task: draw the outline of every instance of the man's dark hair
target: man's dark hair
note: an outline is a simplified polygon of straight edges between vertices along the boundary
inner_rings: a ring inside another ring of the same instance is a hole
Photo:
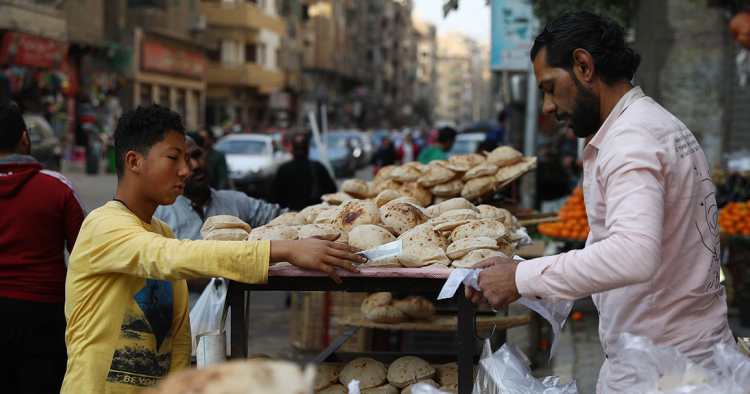
[[[207,135],[215,142],[217,139],[216,135],[210,127],[202,127],[197,129],[200,131],[206,131]],[[200,146],[204,145],[202,143],[198,145]]]
[[[502,123],[505,122],[506,118],[506,112],[507,111],[503,110],[499,112],[497,116],[497,121],[498,123]]]
[[[130,151],[134,151],[146,158],[151,148],[156,144],[164,140],[167,134],[174,131],[184,135],[185,131],[181,117],[178,113],[169,109],[168,107],[155,103],[145,106],[139,106],[135,109],[125,112],[120,118],[114,134],[115,152],[115,161],[118,178],[122,178],[124,174],[126,154]]]
[[[596,70],[605,84],[611,85],[623,77],[631,80],[641,61],[641,56],[630,48],[625,41],[625,32],[623,28],[610,20],[586,11],[567,12],[548,24],[535,40],[529,56],[533,62],[542,48],[546,47],[546,61],[551,67],[564,69],[572,74],[574,65],[573,52],[577,49],[583,49],[590,53],[594,61]]]
[[[13,152],[16,148],[23,134],[27,129],[25,122],[16,103],[12,102],[0,104],[0,152]]]
[[[308,134],[298,133],[292,136],[292,149],[294,157],[305,157],[309,154],[310,139]]]
[[[196,144],[198,147],[202,147],[204,143],[204,138],[197,132],[190,132],[186,133],[186,136],[191,138]]]
[[[484,151],[490,152],[494,150],[494,149],[498,147],[498,143],[495,141],[490,139],[486,139],[480,143],[477,147],[477,151],[474,153],[480,153]]]
[[[454,141],[456,136],[456,130],[450,127],[444,127],[438,130],[437,142],[442,143],[446,143],[452,141]]]

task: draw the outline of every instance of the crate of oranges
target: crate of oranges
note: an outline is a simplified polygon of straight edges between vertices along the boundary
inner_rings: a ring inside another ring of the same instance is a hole
[[[537,230],[541,233],[554,238],[566,240],[584,240],[588,237],[589,229],[583,196],[582,188],[578,187],[573,191],[573,195],[567,198],[566,203],[563,205],[558,213],[558,217],[562,220],[554,223],[545,223],[537,225]]]
[[[722,233],[726,235],[750,235],[750,206],[745,202],[728,202],[720,212],[718,218],[718,222]]]

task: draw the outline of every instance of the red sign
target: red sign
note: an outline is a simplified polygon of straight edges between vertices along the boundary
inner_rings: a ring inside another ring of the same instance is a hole
[[[0,64],[11,64],[35,67],[47,69],[57,69],[66,61],[69,44],[62,42],[11,31],[6,31],[3,36],[2,46],[0,46]]]
[[[181,75],[187,77],[200,78],[204,78],[206,74],[206,62],[204,56],[199,54],[191,53],[176,49],[169,48],[158,44],[143,42],[141,49],[141,69]]]

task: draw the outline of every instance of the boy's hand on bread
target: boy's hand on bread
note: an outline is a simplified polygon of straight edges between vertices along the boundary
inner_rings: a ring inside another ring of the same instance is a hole
[[[332,242],[339,238],[339,234],[332,234],[291,241],[271,241],[271,263],[286,261],[299,268],[324,272],[330,276],[335,282],[341,284],[341,279],[332,267],[342,268],[354,273],[360,272],[351,262],[363,263],[367,261],[364,257],[353,254],[362,250],[345,244]]]

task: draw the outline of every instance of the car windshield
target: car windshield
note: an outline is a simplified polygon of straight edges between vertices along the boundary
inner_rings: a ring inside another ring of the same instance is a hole
[[[471,154],[476,152],[477,148],[481,141],[475,140],[459,140],[457,139],[454,143],[449,153],[456,154]]]
[[[338,136],[330,135],[329,137],[328,146],[334,148],[346,148],[348,147],[347,143],[348,137],[346,136]]]
[[[265,141],[253,140],[241,140],[225,140],[218,143],[215,148],[219,151],[229,154],[238,154],[261,155],[267,155],[268,153],[267,145]]]

